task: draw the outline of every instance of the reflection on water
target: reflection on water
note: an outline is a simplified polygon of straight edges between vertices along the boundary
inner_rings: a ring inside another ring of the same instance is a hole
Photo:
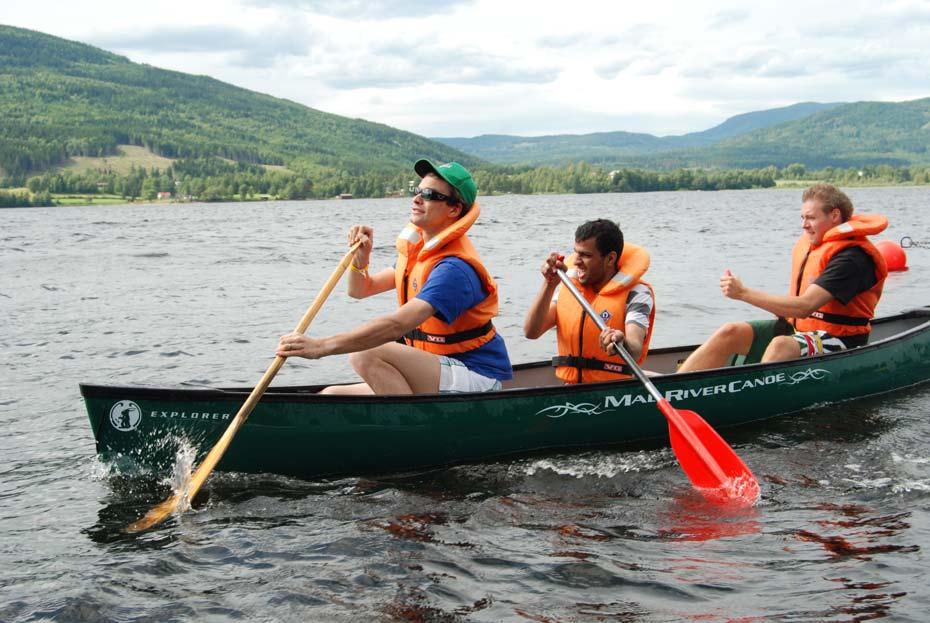
[[[0,424],[0,500],[0,620],[129,620],[144,612],[151,620],[490,621],[783,621],[924,620],[927,598],[924,552],[930,541],[930,387],[820,408],[749,428],[724,431],[727,439],[764,487],[760,506],[738,510],[712,505],[692,489],[669,448],[631,448],[534,457],[411,474],[309,482],[264,475],[213,474],[191,511],[141,535],[127,535],[122,529],[171,492],[162,474],[131,478],[98,463],[77,383],[251,386],[266,369],[279,335],[289,331],[344,253],[347,226],[362,221],[377,229],[373,266],[390,266],[404,201],[351,201],[4,210],[0,254]],[[569,250],[574,229],[583,220],[605,216],[619,220],[628,240],[645,246],[653,256],[648,278],[657,290],[656,347],[698,343],[724,320],[759,317],[750,307],[720,297],[716,281],[728,267],[749,285],[777,292],[786,289],[790,247],[797,235],[800,190],[487,198],[473,239],[501,286],[502,312],[497,324],[516,363],[544,359],[554,350],[554,339],[523,340],[522,313],[539,287],[538,265],[549,250]],[[889,240],[924,231],[928,188],[850,190],[858,210],[881,210],[890,216]],[[878,311],[886,313],[930,303],[930,253],[908,248],[909,271],[890,277]],[[338,287],[314,321],[311,334],[338,332],[394,308],[393,296],[351,301]],[[290,362],[277,376],[278,385],[341,382],[352,374],[344,357],[321,362]]]

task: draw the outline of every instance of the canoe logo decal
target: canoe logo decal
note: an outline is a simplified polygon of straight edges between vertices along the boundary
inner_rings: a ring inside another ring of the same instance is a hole
[[[794,385],[801,382],[809,380],[821,380],[831,373],[827,370],[821,369],[815,369],[807,368],[809,369],[790,375],[788,378],[783,384],[788,385]]]
[[[598,405],[590,403],[581,403],[577,404],[567,403],[566,404],[550,406],[537,412],[537,415],[544,415],[551,418],[560,418],[568,414],[598,415],[604,412]]]
[[[791,386],[810,381],[821,381],[832,374],[829,370],[823,369],[808,368],[790,374],[783,372],[774,373],[755,378],[742,378],[719,384],[668,390],[664,393],[664,398],[673,403],[686,400],[708,398],[718,395],[735,394],[747,391],[753,391],[770,386]],[[544,415],[550,418],[560,418],[567,415],[598,415],[626,407],[656,402],[654,398],[646,393],[627,393],[620,395],[605,395],[603,404],[583,403],[574,404],[568,402],[557,405],[553,405],[537,411],[536,415]]]
[[[128,400],[123,400],[114,404],[111,408],[109,414],[110,421],[113,427],[120,431],[127,432],[136,429],[141,420],[142,414],[140,407],[135,402]]]

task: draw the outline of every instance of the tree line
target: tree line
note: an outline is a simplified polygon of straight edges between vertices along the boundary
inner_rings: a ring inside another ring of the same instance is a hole
[[[55,205],[52,195],[47,191],[36,193],[29,193],[0,190],[0,208],[23,207],[42,207]]]
[[[352,174],[346,171],[335,173],[325,169],[293,171],[213,158],[177,160],[165,170],[133,168],[126,175],[107,170],[48,172],[26,179],[28,193],[4,192],[0,200],[0,207],[53,205],[55,194],[116,195],[132,201],[168,197],[176,201],[296,200],[330,198],[344,194],[365,198],[409,195],[417,182],[413,172]],[[682,169],[666,172],[631,168],[607,170],[583,162],[563,167],[508,167],[480,168],[473,171],[481,194],[568,194],[689,190],[709,191],[775,187],[779,180],[829,182],[842,186],[880,184],[930,184],[930,167],[920,166],[897,167],[886,165],[809,170],[800,162],[780,168],[773,166],[749,170],[720,170]],[[0,187],[11,185],[7,179]]]
[[[329,198],[344,194],[363,199],[411,194],[417,178],[412,172],[352,174],[348,172],[269,169],[259,165],[230,162],[215,158],[178,160],[165,170],[134,168],[122,175],[111,170],[63,171],[48,172],[27,178],[25,185],[31,193],[117,195],[130,200],[150,200],[169,195],[174,200],[219,201],[265,199],[291,200]],[[633,192],[672,190],[703,190],[765,188],[775,186],[774,171],[716,171],[686,170],[659,172],[632,169],[604,170],[583,162],[563,168],[547,167],[501,167],[474,170],[476,181],[482,194],[513,194]]]

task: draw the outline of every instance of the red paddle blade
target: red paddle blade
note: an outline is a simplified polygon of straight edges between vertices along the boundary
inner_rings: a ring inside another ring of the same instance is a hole
[[[667,409],[662,409],[668,420],[672,448],[690,481],[708,497],[750,506],[758,500],[760,490],[758,482],[750,470],[733,450],[700,415],[693,411],[673,409],[669,404]]]

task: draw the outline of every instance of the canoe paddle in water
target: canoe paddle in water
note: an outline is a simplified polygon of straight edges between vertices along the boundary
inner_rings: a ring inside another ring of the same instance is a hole
[[[697,412],[675,409],[649,379],[623,345],[615,342],[612,346],[655,400],[659,409],[668,421],[671,446],[683,470],[694,486],[713,499],[720,499],[746,505],[752,505],[758,500],[760,490],[758,482],[750,470],[713,428]],[[602,331],[607,328],[604,321],[591,306],[564,271],[556,270],[563,284]]]
[[[154,507],[143,517],[126,527],[126,531],[131,533],[143,531],[158,524],[180,508],[184,510],[200,489],[229,446],[238,430],[245,422],[271,382],[286,360],[284,356],[276,356],[256,387],[252,391],[222,436],[206,456],[193,474],[189,484],[185,489],[176,493],[160,504]],[[349,249],[310,306],[296,327],[295,332],[304,333],[343,274],[352,260],[361,242],[357,242]]]

